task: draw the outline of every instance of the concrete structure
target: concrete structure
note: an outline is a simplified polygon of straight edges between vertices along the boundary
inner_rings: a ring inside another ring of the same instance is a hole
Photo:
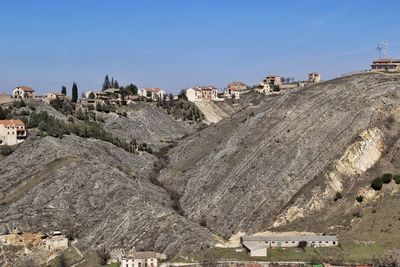
[[[300,242],[306,242],[307,246],[314,247],[321,247],[338,246],[338,241],[336,236],[326,236],[311,235],[307,236],[246,236],[242,237],[241,241],[243,246],[248,250],[251,256],[267,256],[267,248],[293,247],[298,247]]]
[[[121,260],[120,267],[156,267],[158,266],[157,253],[155,252],[134,252],[127,256],[123,256]]]
[[[45,241],[45,245],[47,250],[63,250],[67,248],[68,248],[69,244],[68,239],[59,231],[53,231],[52,234],[47,237]]]
[[[18,144],[22,142],[26,139],[27,135],[27,130],[26,132],[25,124],[20,120],[0,120],[0,145],[6,145],[10,146]]]
[[[396,72],[400,72],[400,59],[385,59],[381,58],[383,59],[378,59],[374,61],[373,62],[371,65],[371,71],[376,72],[389,72],[391,73]]]
[[[282,77],[278,75],[269,75],[271,76],[267,76],[263,81],[265,83],[267,83],[273,86],[280,86],[278,85],[282,84]]]
[[[319,73],[315,72],[311,72],[313,73],[309,73],[308,76],[308,81],[311,83],[319,83],[321,81],[321,77]]]
[[[198,87],[193,87],[186,90],[186,97],[187,97],[189,101],[193,102],[198,101],[206,101],[217,100],[218,98],[218,89],[212,86],[196,86]]]
[[[25,86],[20,86],[18,87],[17,87],[13,90],[12,95],[13,98],[23,99],[34,98],[35,96],[35,92],[31,87]]]
[[[143,88],[138,91],[138,95],[147,99],[152,99],[150,100],[157,101],[158,99],[162,99],[166,94],[166,92],[165,91],[160,89],[161,88]]]
[[[248,91],[248,87],[245,83],[238,81],[240,82],[232,82],[228,84],[227,88],[225,88],[224,93],[224,97],[229,98],[240,99],[240,94],[244,93]]]

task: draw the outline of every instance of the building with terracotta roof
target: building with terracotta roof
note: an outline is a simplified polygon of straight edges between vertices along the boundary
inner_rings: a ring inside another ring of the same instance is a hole
[[[186,90],[186,96],[188,100],[189,101],[193,102],[200,101],[206,101],[217,100],[218,98],[218,90],[216,87],[212,86],[195,86],[197,87],[193,87]]]
[[[47,93],[45,99],[44,99],[47,103],[51,103],[52,101],[59,100],[63,102],[68,102],[69,100],[69,99],[65,94],[59,93]]]
[[[34,98],[35,96],[35,92],[31,87],[25,86],[19,86],[14,89],[12,93],[12,97],[15,98],[21,99]]]
[[[376,72],[389,72],[391,73],[396,72],[400,72],[400,59],[386,59],[382,58],[374,61],[373,62],[371,65],[371,71]]]
[[[138,91],[138,95],[147,99],[152,99],[150,100],[156,101],[163,98],[166,94],[167,93],[163,90],[159,88],[143,88],[139,90]]]
[[[25,124],[20,120],[0,120],[0,145],[6,145],[10,146],[18,144],[22,142],[26,139],[27,135],[27,130],[26,132]]]
[[[122,257],[120,267],[157,267],[158,265],[157,253],[155,252],[134,252],[130,254]]]
[[[224,91],[224,95],[227,99],[228,98],[240,99],[240,94],[244,93],[248,91],[248,86],[244,83],[239,81],[237,82],[232,82],[228,84],[227,89],[226,87]]]

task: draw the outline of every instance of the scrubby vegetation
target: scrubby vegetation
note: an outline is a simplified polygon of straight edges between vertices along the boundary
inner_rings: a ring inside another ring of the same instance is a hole
[[[400,184],[400,175],[394,175],[393,180],[394,180],[396,184]]]
[[[382,179],[383,183],[387,183],[386,184],[391,182],[393,177],[394,176],[390,173],[385,173],[382,175]]]
[[[362,195],[360,195],[356,197],[356,201],[360,203],[363,202],[363,198],[364,199]]]
[[[372,179],[371,186],[372,188],[377,191],[381,190],[381,189],[383,185],[383,181],[381,177],[379,177],[375,178],[373,181]]]
[[[27,121],[27,128],[38,128],[41,132],[54,137],[61,138],[65,135],[74,134],[86,138],[93,138],[102,140],[113,144],[120,147],[129,152],[133,153],[136,151],[145,151],[152,154],[152,149],[148,144],[144,143],[138,144],[135,139],[130,142],[126,142],[105,131],[96,121],[84,120],[84,122],[75,122],[73,120],[67,123],[50,115],[45,111],[40,112],[32,112]]]
[[[334,199],[335,202],[342,198],[342,196],[341,192],[336,192]]]
[[[181,98],[177,100],[173,100],[172,94],[167,97],[166,95],[163,99],[161,99],[157,102],[157,106],[162,108],[166,110],[168,114],[170,114],[176,119],[180,119],[184,121],[189,121],[198,123],[204,121],[204,116],[201,111],[197,108],[195,104]]]

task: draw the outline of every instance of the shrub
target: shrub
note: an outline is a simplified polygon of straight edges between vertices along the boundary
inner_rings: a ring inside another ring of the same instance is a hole
[[[393,177],[394,176],[390,173],[384,173],[382,177],[382,179],[383,183],[387,183],[386,184],[391,182]]]
[[[102,248],[97,251],[97,255],[100,261],[101,266],[102,265],[106,265],[108,261],[110,258],[110,253],[105,249],[107,248]]]
[[[0,146],[0,154],[4,156],[7,156],[13,153],[14,149],[13,151],[13,148],[7,145],[2,145],[4,146]]]
[[[394,175],[394,177],[393,178],[396,184],[400,184],[400,175]]]
[[[306,250],[305,249],[307,246],[307,241],[300,241],[298,244],[298,248],[301,248],[302,250]]]
[[[360,195],[356,197],[356,201],[360,203],[363,202],[363,197],[364,196]]]
[[[371,188],[372,188],[376,191],[382,190],[381,189],[383,185],[383,181],[382,178],[378,177],[376,178],[373,180],[372,180],[371,184]]]
[[[335,201],[337,201],[342,198],[342,194],[340,192],[336,192],[336,194],[334,200]]]

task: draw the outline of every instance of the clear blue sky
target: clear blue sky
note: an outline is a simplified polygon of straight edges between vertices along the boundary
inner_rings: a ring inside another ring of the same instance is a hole
[[[73,81],[77,81],[80,92],[100,88],[106,73],[115,77],[122,85],[132,82],[140,86],[156,86],[174,92],[189,86],[210,84],[222,88],[230,81],[241,80],[251,85],[258,83],[266,74],[277,74],[303,80],[309,71],[320,71],[324,79],[332,78],[346,72],[368,68],[370,61],[378,55],[375,47],[382,39],[389,42],[389,55],[400,58],[400,23],[399,19],[400,1],[396,0],[379,1],[375,0],[278,0],[274,1],[260,0],[70,0],[14,0],[0,2],[0,91],[8,92],[17,85],[28,85],[40,92],[59,91],[62,84],[66,85],[69,92]]]

